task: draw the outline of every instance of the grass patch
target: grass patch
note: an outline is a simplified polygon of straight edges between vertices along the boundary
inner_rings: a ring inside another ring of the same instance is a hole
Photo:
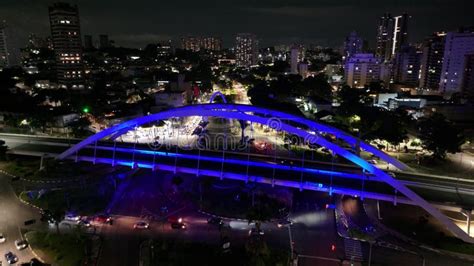
[[[87,241],[86,237],[80,234],[60,234],[37,231],[31,231],[25,234],[32,249],[37,250],[47,258],[52,263],[64,266],[76,266],[82,265],[85,260],[85,253]]]
[[[80,165],[71,161],[58,161],[51,159],[45,159],[43,163],[43,169],[39,171],[40,164],[40,160],[30,160],[19,159],[12,161],[8,162],[5,167],[5,171],[6,171],[14,175],[29,179],[57,179],[68,178],[83,175],[87,173]]]
[[[227,253],[223,253],[219,245],[210,245],[210,244],[175,241],[155,240],[150,243],[143,254],[149,259],[145,261],[144,265],[164,265],[168,266],[187,265],[229,265],[227,266],[255,265],[248,262],[254,261],[249,256],[244,247],[231,247],[231,251]],[[288,252],[274,249],[270,249],[268,255],[261,260],[264,264],[260,265],[287,265],[288,259]]]
[[[27,178],[32,178],[39,169],[40,164],[39,160],[14,160],[16,161],[11,161],[7,163],[4,170],[16,176],[24,177]]]
[[[386,224],[390,227],[400,232],[405,235],[418,241],[438,249],[461,253],[470,255],[474,255],[474,244],[465,243],[461,240],[454,237],[448,236],[438,230],[428,223],[426,219],[420,217],[418,221],[417,220],[397,219],[392,219]]]
[[[205,194],[202,204],[202,210],[219,216],[246,219],[249,210],[252,206],[252,196],[248,193],[228,193],[213,190],[213,192]],[[281,216],[279,210],[286,207],[284,203],[275,198],[267,196],[264,192],[255,194],[255,205],[265,206],[269,210],[271,218],[277,218]],[[238,200],[234,199],[236,194],[240,195]]]
[[[20,198],[30,203],[43,209],[47,209],[54,212],[64,212],[68,210],[72,210],[76,211],[82,215],[87,215],[96,213],[104,210],[110,200],[113,193],[112,189],[109,187],[102,188],[99,186],[95,187],[88,187],[85,189],[79,188],[60,190],[55,190],[47,192],[40,197],[38,197],[38,193],[23,192],[20,194]]]

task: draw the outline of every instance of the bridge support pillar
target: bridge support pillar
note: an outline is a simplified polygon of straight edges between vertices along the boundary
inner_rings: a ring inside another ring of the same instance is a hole
[[[462,210],[461,212],[465,217],[466,215],[466,226],[467,234],[470,235],[470,230],[472,215],[472,210]]]
[[[471,214],[469,213],[467,217],[467,234],[470,235],[470,231],[471,219]]]
[[[380,212],[380,203],[378,199],[376,202],[377,212],[377,216],[379,220],[383,220],[382,219]]]

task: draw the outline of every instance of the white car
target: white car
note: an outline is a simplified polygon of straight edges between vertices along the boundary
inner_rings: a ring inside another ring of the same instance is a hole
[[[67,214],[64,219],[67,221],[79,222],[81,218],[81,216],[72,214]]]
[[[140,221],[134,224],[134,229],[147,229],[149,228],[149,224],[148,223],[143,221]]]
[[[25,249],[28,245],[28,244],[26,240],[15,240],[15,245],[17,249],[17,250],[21,250]]]
[[[0,243],[5,243],[6,241],[6,240],[5,236],[1,233],[0,234]]]

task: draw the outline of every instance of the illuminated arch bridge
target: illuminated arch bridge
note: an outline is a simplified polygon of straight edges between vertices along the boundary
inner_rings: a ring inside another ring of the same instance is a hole
[[[338,129],[304,118],[282,112],[254,106],[223,103],[225,104],[214,104],[189,105],[134,119],[104,130],[82,141],[59,155],[58,159],[74,159],[78,161],[89,161],[95,163],[107,163],[113,165],[124,165],[132,167],[147,168],[211,176],[222,178],[262,183],[295,188],[302,190],[310,190],[349,195],[380,200],[416,205],[422,208],[436,218],[450,231],[456,236],[466,242],[474,243],[471,237],[431,204],[408,188],[402,181],[398,180],[345,148],[320,136],[322,134],[329,134],[353,147],[357,147],[402,170],[408,170],[407,166],[376,148]],[[182,118],[191,116],[216,117],[247,121],[268,126],[276,130],[286,132],[304,139],[306,143],[322,146],[330,150],[333,154],[346,159],[362,169],[358,171],[335,171],[331,168],[313,167],[304,164],[304,159],[301,165],[288,165],[251,158],[249,154],[238,157],[232,156],[226,157],[225,153],[212,155],[189,153],[182,153],[156,150],[133,147],[118,147],[116,138],[121,135],[139,126],[175,118]],[[310,180],[303,181],[303,174],[330,179],[329,183],[317,182]],[[198,164],[179,166],[175,165],[178,159],[189,162],[193,160]],[[275,176],[275,170],[293,173],[283,178]],[[260,175],[249,172],[249,167],[263,169]],[[390,188],[382,192],[375,190],[380,184]],[[152,160],[139,160],[145,156],[152,157]],[[126,158],[118,156],[120,154],[130,154]],[[206,163],[217,167],[205,168]],[[80,152],[89,149],[87,156]],[[174,161],[174,165],[170,163],[170,159]],[[224,167],[230,163],[232,167]],[[372,186],[367,185],[370,183],[377,184]],[[273,175],[267,174],[273,170]]]

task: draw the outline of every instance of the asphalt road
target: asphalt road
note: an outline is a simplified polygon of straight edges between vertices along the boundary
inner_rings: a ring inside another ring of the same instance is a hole
[[[474,204],[474,181],[456,178],[444,177],[422,174],[417,174],[406,172],[396,172],[396,178],[402,180],[409,186],[415,189],[426,199],[437,203],[452,202],[462,206]],[[49,153],[54,154],[58,154],[70,147],[73,143],[79,142],[75,140],[46,137],[34,137],[19,135],[10,135],[0,134],[0,138],[4,139],[14,152],[36,155],[40,155]],[[297,167],[304,165],[307,168],[311,168],[325,170],[333,170],[361,175],[361,169],[352,165],[348,165],[344,163],[337,163],[333,165],[327,162],[305,160],[303,165],[300,159],[291,158],[254,153],[248,155],[239,153],[226,152],[225,158],[239,160],[244,162],[249,159],[253,162],[257,162],[271,164],[275,163]],[[368,182],[365,189],[374,189],[380,193],[393,193],[392,189],[378,182],[374,182],[373,188]],[[117,152],[117,157],[130,158],[134,157],[137,160],[149,161],[153,159],[151,155],[146,156],[135,154],[129,154]],[[96,156],[108,157],[112,157],[112,150],[102,150],[111,144],[103,143],[99,143],[99,149]],[[338,179],[346,185],[360,187],[360,181],[354,180]],[[220,157],[223,152],[202,151],[201,156],[209,156]],[[179,158],[179,163],[182,165],[187,163],[196,166],[195,160]],[[159,157],[160,161],[168,161],[174,164],[174,158],[170,157]],[[95,151],[85,149],[80,154],[91,156]],[[180,153],[185,153],[196,156],[196,151],[180,151]],[[204,168],[207,162],[203,159],[200,166]],[[235,164],[226,164],[234,168]],[[462,198],[458,197],[459,194],[463,194]],[[211,162],[214,167],[216,162]],[[312,176],[306,173],[306,177]],[[122,146],[128,144],[119,144]],[[356,184],[350,185],[355,182]]]
[[[22,238],[21,229],[24,228],[34,227],[36,225],[24,226],[25,220],[35,219],[38,223],[40,216],[37,210],[24,204],[19,201],[10,185],[10,177],[0,173],[0,231],[6,238],[6,242],[0,244],[0,261],[7,265],[4,254],[10,251],[17,255],[20,263],[28,261],[35,257],[29,248],[18,251],[15,246],[14,241]]]

